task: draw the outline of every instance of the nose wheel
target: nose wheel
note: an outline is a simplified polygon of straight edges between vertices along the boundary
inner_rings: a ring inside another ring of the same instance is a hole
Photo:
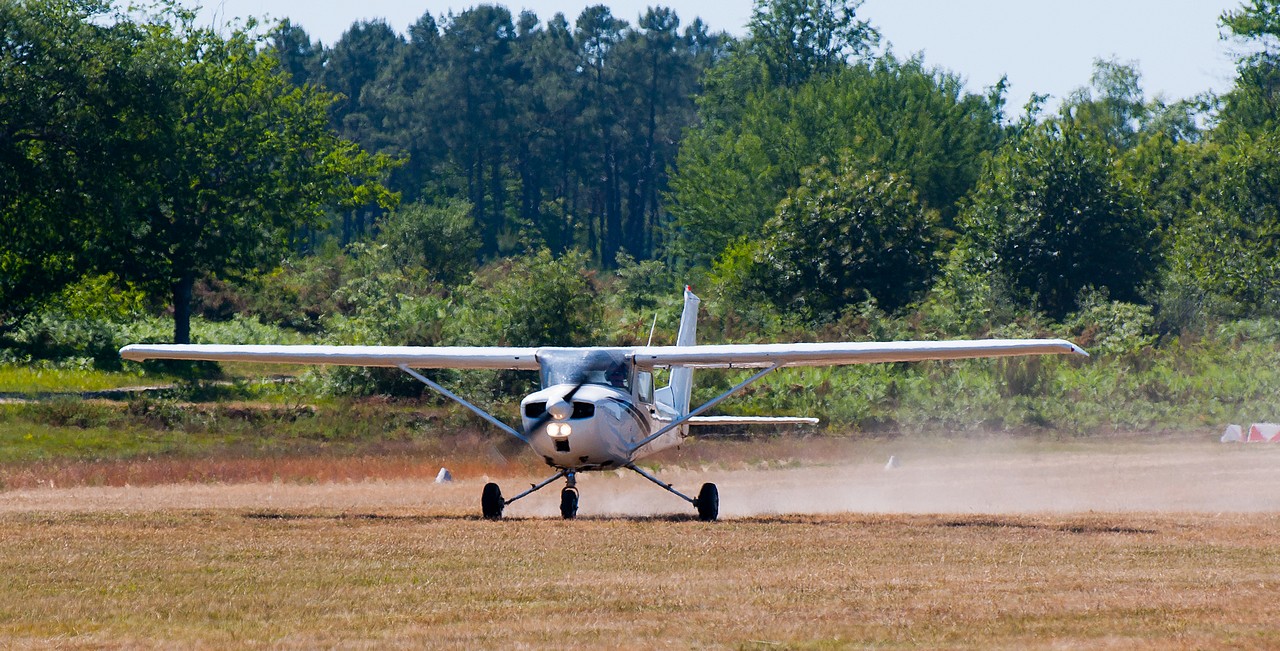
[[[564,519],[572,519],[576,517],[578,506],[579,497],[577,489],[573,487],[562,488],[560,510],[561,514]]]

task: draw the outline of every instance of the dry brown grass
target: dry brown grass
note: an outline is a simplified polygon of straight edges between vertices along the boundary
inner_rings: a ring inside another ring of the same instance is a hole
[[[1280,588],[1280,515],[1260,515],[866,516],[848,515],[753,518],[709,524],[679,517],[488,522],[447,510],[425,515],[366,512],[225,510],[112,513],[33,513],[0,515],[0,635],[17,647],[423,647],[724,647],[1079,648],[1276,648],[1280,642],[1273,601]]]
[[[581,477],[583,520],[539,518],[556,514],[555,487],[508,508],[509,521],[489,522],[475,518],[483,473],[498,469],[473,451],[474,469],[448,462],[460,481],[438,485],[422,479],[439,468],[439,456],[267,459],[261,473],[304,467],[310,480],[115,486],[0,491],[0,647],[226,647],[674,648],[1280,648],[1274,605],[1280,575],[1280,446],[1228,446],[1187,438],[1171,440],[1044,441],[702,442],[659,460],[663,477],[690,491],[708,479],[721,484],[723,523],[697,523],[686,505],[629,474],[601,473]],[[509,494],[547,474],[545,468],[501,480]],[[221,481],[259,461],[243,459],[209,477]],[[901,468],[883,469],[889,453],[903,460]]]

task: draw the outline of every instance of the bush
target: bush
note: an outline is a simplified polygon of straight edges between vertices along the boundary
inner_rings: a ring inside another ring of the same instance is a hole
[[[593,274],[587,270],[588,258],[584,253],[572,252],[556,258],[544,248],[535,254],[501,261],[481,271],[472,283],[461,290],[464,309],[455,322],[458,327],[453,338],[463,345],[544,346],[582,346],[596,344],[603,329],[602,307],[593,282]]]
[[[287,262],[280,268],[252,279],[245,289],[246,310],[264,322],[305,333],[318,333],[322,331],[324,318],[341,310],[335,295],[353,266],[351,258],[333,247],[318,254]]]
[[[1113,160],[1114,152],[1100,139],[1067,123],[1051,122],[1030,127],[1005,145],[991,160],[960,217],[965,239],[964,247],[978,267],[1005,280],[1021,306],[1042,310],[1057,320],[1078,309],[1075,300],[1084,287],[1105,287],[1119,300],[1135,303],[1159,267],[1158,243],[1153,234],[1155,224],[1141,202],[1141,192],[1129,178],[1118,172]]]
[[[1118,301],[1110,301],[1106,291],[1087,289],[1078,300],[1081,309],[1063,324],[1074,334],[1076,343],[1085,348],[1093,355],[1121,355],[1134,354],[1155,344],[1156,336],[1152,334],[1155,321],[1151,307]]]
[[[461,282],[471,273],[480,245],[473,219],[471,204],[460,201],[453,201],[440,206],[415,203],[402,206],[379,222],[380,231],[373,243],[377,255],[386,257],[383,269],[419,268],[426,270],[433,280],[451,285]]]
[[[935,227],[939,216],[923,208],[906,176],[881,172],[845,156],[834,175],[824,162],[804,171],[800,186],[778,205],[776,214],[765,226],[766,237],[755,253],[755,262],[763,268],[766,291],[780,309],[796,310],[812,320],[829,320],[846,307],[872,299],[891,313],[908,304],[925,290],[934,273]]]

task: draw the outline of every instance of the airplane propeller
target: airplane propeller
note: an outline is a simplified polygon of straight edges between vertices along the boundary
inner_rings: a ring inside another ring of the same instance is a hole
[[[572,413],[572,411],[558,418],[552,408],[562,403],[569,404],[569,409],[572,410],[572,399],[578,390],[587,383],[584,378],[578,382],[568,391],[555,402],[549,401],[543,411],[529,426],[523,434],[528,438],[551,419],[566,420]]]

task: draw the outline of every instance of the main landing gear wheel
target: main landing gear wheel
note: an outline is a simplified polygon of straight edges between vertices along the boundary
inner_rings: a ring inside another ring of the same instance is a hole
[[[694,505],[698,512],[699,519],[703,521],[714,521],[718,519],[719,506],[718,487],[713,483],[704,483],[699,492],[697,499],[694,501]]]
[[[561,496],[560,512],[564,519],[572,519],[576,517],[578,506],[578,493],[577,488],[567,487],[562,489]]]
[[[482,495],[482,512],[485,519],[501,519],[505,504],[500,488],[496,483],[492,483],[485,484]]]

